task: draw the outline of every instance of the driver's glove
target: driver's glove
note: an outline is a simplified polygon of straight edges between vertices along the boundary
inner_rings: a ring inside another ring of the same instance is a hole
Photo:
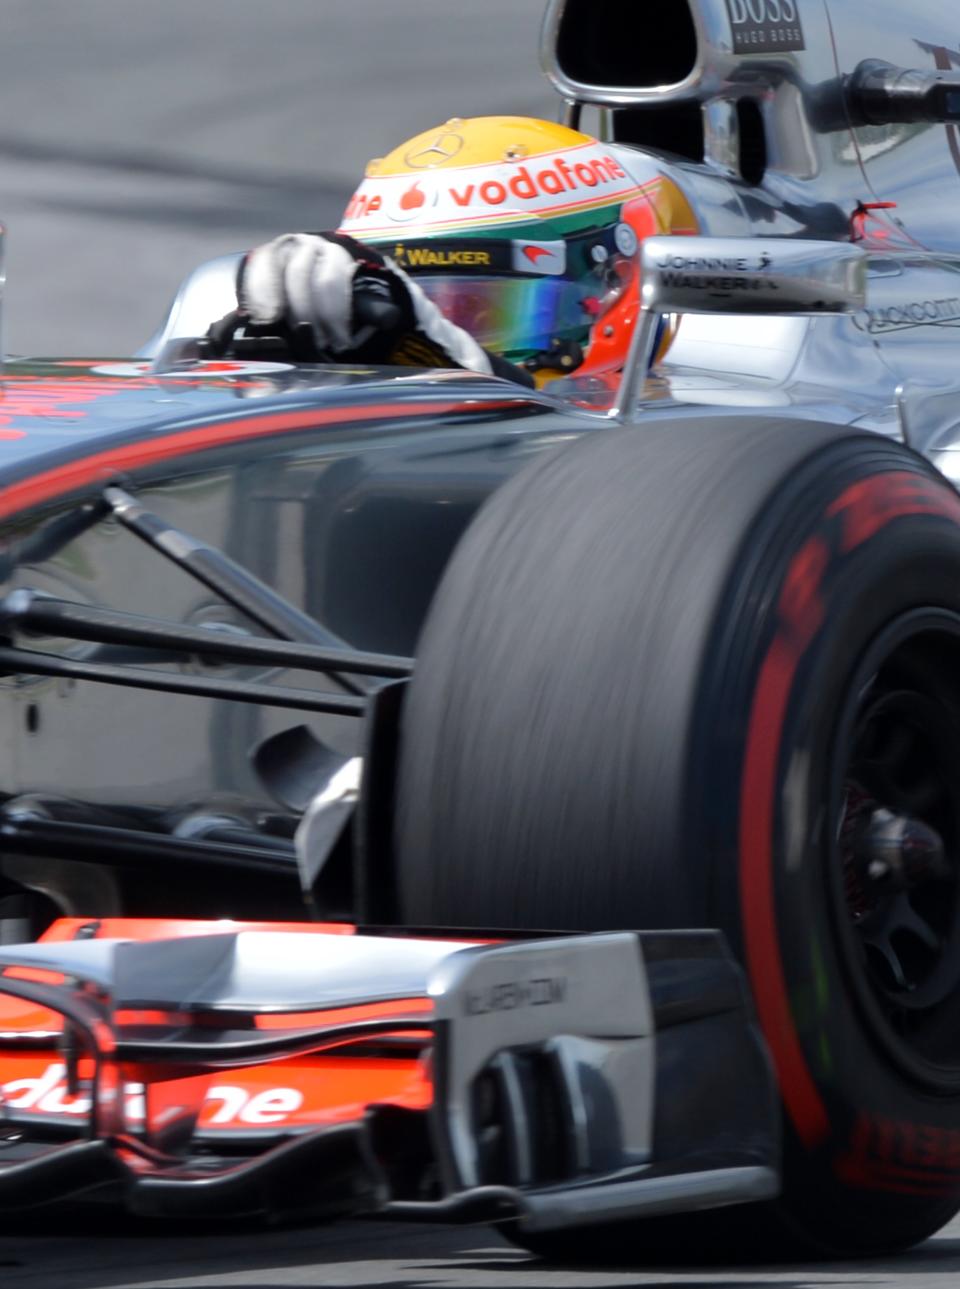
[[[301,361],[329,361],[460,367],[482,373],[508,374],[523,382],[525,373],[488,354],[466,331],[447,320],[409,276],[381,253],[344,235],[326,232],[285,234],[249,252],[242,263],[238,281],[238,301],[246,329],[285,336],[294,355]]]

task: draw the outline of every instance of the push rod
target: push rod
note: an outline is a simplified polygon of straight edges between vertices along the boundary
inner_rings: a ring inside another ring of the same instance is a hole
[[[212,841],[184,838],[149,831],[26,816],[0,815],[0,839],[5,855],[56,855],[69,859],[94,862],[112,867],[135,868],[145,864],[185,864],[254,872],[298,880],[295,854],[291,845],[287,854],[275,848],[261,848],[247,840],[244,845],[216,843]]]
[[[117,485],[109,485],[104,489],[103,498],[118,522],[157,551],[276,637],[285,640],[311,643],[330,648],[343,648],[344,642],[328,631],[227,555],[179,529],[148,510],[135,498]],[[356,683],[338,674],[335,678],[349,693],[364,692]]]
[[[57,676],[140,689],[251,703],[267,706],[361,717],[366,711],[366,699],[355,695],[319,694],[313,691],[249,682],[202,677],[176,676],[135,667],[86,662],[12,647],[0,646],[0,671],[17,674]]]
[[[213,629],[196,627],[49,598],[26,589],[15,590],[0,602],[0,625],[7,624],[19,630],[112,645],[160,647],[174,653],[189,652],[219,661],[259,664],[328,673],[333,669],[392,679],[407,678],[412,672],[413,660],[405,657],[234,635]]]

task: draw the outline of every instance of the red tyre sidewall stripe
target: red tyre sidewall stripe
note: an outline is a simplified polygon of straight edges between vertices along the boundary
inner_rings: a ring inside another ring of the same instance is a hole
[[[828,1135],[830,1121],[808,1068],[792,1016],[778,938],[773,856],[780,741],[799,654],[779,637],[775,639],[761,667],[749,723],[740,808],[740,890],[745,952],[754,998],[763,1031],[775,1065],[780,1091],[790,1117],[805,1145],[812,1148]]]
[[[797,619],[795,604],[785,606],[785,592],[809,579],[809,540],[793,555],[781,586],[777,628],[761,664],[748,720],[739,806],[739,891],[746,963],[761,1025],[776,1069],[780,1093],[791,1122],[802,1143],[811,1151],[830,1136],[830,1118],[809,1066],[794,1021],[778,935],[776,872],[774,865],[778,793],[784,726],[798,667],[820,626],[822,584],[808,588],[809,631]],[[910,516],[936,516],[960,525],[960,499],[946,484],[919,473],[892,471],[858,480],[837,497],[822,516],[814,537],[842,559],[895,520]]]

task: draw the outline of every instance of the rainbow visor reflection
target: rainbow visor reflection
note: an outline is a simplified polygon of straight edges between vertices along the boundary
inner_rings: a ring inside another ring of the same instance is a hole
[[[447,319],[466,330],[484,347],[501,354],[547,349],[554,337],[575,338],[577,332],[588,327],[591,320],[583,304],[587,292],[583,284],[553,277],[521,278],[486,278],[464,275],[437,276],[417,275],[417,283]]]

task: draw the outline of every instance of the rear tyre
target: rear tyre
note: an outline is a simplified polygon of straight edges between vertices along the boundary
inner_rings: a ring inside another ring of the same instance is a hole
[[[591,435],[513,480],[490,499],[458,546],[427,619],[406,709],[399,774],[396,849],[402,917],[413,924],[580,929],[721,926],[746,969],[781,1088],[786,1136],[783,1195],[758,1218],[754,1208],[704,1215],[703,1236],[778,1253],[874,1254],[910,1245],[937,1230],[960,1205],[960,707],[960,497],[922,458],[879,437],[799,422],[710,418],[647,431],[621,430]],[[528,1243],[540,1253],[635,1256],[674,1223],[641,1223]]]

